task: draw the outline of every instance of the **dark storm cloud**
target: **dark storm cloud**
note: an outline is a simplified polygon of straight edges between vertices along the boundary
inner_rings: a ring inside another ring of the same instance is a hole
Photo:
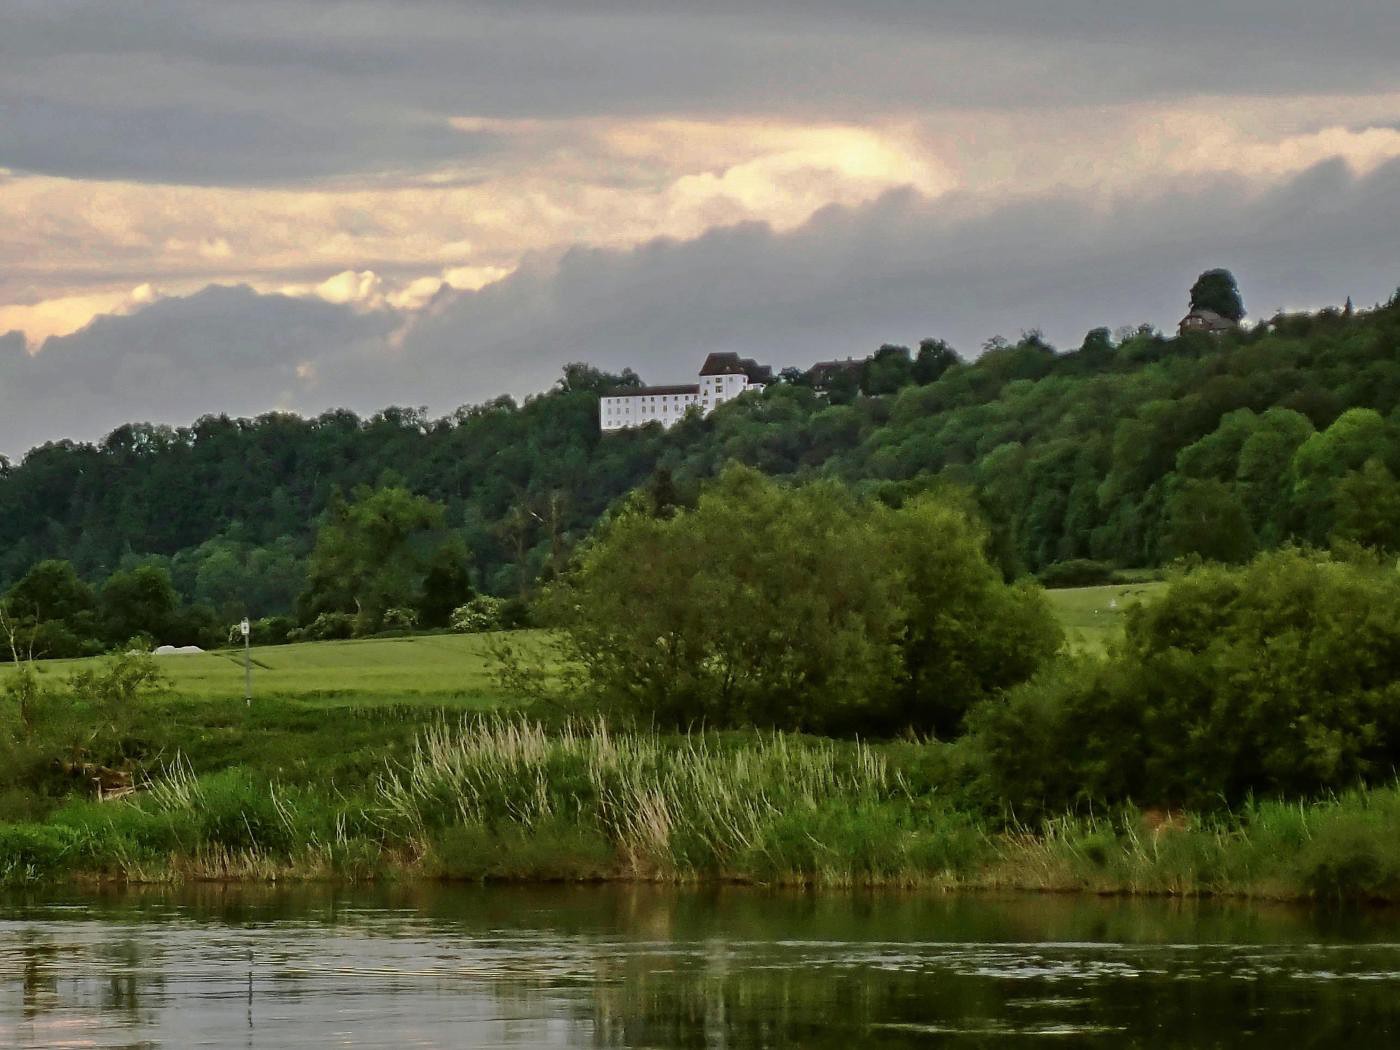
[[[469,165],[502,143],[449,130],[451,115],[527,117],[784,114],[828,121],[960,107],[1034,107],[1218,94],[1372,93],[1400,88],[1400,8],[1390,0],[1348,0],[1322,8],[1289,0],[1196,0],[1167,4],[1154,0],[991,0],[719,3],[529,3],[303,0],[164,0],[136,5],[90,0],[12,0],[0,15],[0,167],[76,176],[240,183],[410,170],[446,163]]]
[[[309,359],[369,373],[384,363],[383,341],[393,322],[392,315],[363,315],[325,302],[259,294],[245,287],[210,287],[190,297],[160,301],[131,316],[102,316],[71,336],[50,338],[36,356],[24,354],[22,338],[10,347],[0,339],[0,451],[13,455],[41,442],[63,438],[95,439],[127,421],[186,422],[204,413],[257,414],[290,405],[305,407],[308,384],[296,372]]]
[[[651,382],[682,381],[709,350],[735,349],[775,364],[807,364],[821,357],[868,354],[885,341],[909,343],[927,335],[946,338],[971,355],[988,336],[1039,328],[1061,346],[1075,345],[1089,328],[1147,321],[1170,328],[1185,310],[1187,288],[1201,270],[1220,264],[1234,268],[1256,315],[1286,306],[1385,299],[1400,280],[1400,264],[1391,235],[1374,219],[1400,210],[1400,162],[1358,180],[1341,164],[1331,162],[1271,192],[1255,195],[1240,181],[1224,179],[1102,209],[1081,198],[1044,197],[1011,204],[979,218],[955,218],[955,204],[899,191],[861,209],[829,208],[792,233],[776,234],[761,224],[717,230],[689,242],[661,241],[626,252],[574,249],[551,272],[525,272],[475,293],[462,293],[422,318],[405,345],[414,367],[439,368],[458,355],[469,362],[474,391],[538,389],[551,379],[564,359],[582,358],[610,368],[635,367]]]
[[[553,262],[533,260],[510,278],[476,292],[445,292],[393,339],[390,331],[407,318],[225,287],[158,303],[131,316],[102,318],[77,334],[49,341],[35,358],[0,340],[0,449],[14,454],[41,440],[67,436],[95,438],[127,420],[188,421],[206,411],[253,414],[280,406],[311,412],[342,405],[369,412],[390,403],[427,405],[438,413],[506,391],[519,395],[549,387],[564,362],[583,359],[611,368],[634,367],[652,382],[683,381],[709,350],[735,349],[778,366],[869,352],[883,342],[942,336],[972,354],[986,337],[1039,326],[1060,346],[1073,346],[1090,326],[1148,322],[1170,328],[1184,311],[1187,288],[1200,270],[1220,264],[1234,269],[1253,315],[1353,298],[1361,305],[1388,298],[1400,279],[1392,229],[1376,217],[1400,213],[1400,161],[1357,180],[1340,162],[1323,165],[1262,195],[1237,180],[1221,180],[1100,208],[1084,198],[1048,197],[1025,200],[979,217],[957,217],[955,206],[897,191],[864,208],[828,208],[798,230],[780,234],[756,224],[712,231],[690,241],[660,240],[626,252],[576,248]]]

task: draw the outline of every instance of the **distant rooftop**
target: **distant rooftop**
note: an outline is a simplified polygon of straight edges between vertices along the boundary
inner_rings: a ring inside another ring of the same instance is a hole
[[[636,396],[663,395],[698,394],[699,388],[698,384],[682,385],[651,386],[631,387],[618,387],[607,390],[603,396],[621,397]]]

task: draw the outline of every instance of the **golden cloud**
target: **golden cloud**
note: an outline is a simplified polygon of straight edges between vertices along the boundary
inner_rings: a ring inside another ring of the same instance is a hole
[[[234,282],[368,308],[419,309],[443,286],[474,289],[510,273],[526,255],[579,243],[618,248],[661,236],[691,238],[715,226],[756,219],[782,230],[800,225],[822,206],[859,204],[897,186],[910,186],[931,199],[958,190],[959,207],[993,209],[1010,196],[1065,188],[1137,189],[1174,177],[1221,173],[1262,180],[1282,178],[1337,156],[1361,172],[1400,155],[1400,132],[1392,128],[1400,99],[1387,95],[1348,99],[1197,100],[1164,108],[1143,104],[1027,113],[952,111],[861,124],[804,124],[774,120],[487,120],[463,116],[452,123],[463,132],[488,131],[505,146],[497,156],[469,170],[437,170],[406,175],[395,184],[342,182],[306,187],[232,188],[81,181],[19,174],[0,181],[0,221],[8,232],[0,251],[0,331],[19,327],[32,342],[74,330],[98,314],[138,308],[134,283],[178,295],[212,282]]]

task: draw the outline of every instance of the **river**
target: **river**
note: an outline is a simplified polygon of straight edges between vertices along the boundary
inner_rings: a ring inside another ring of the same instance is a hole
[[[1214,1046],[1361,1047],[1393,1045],[1400,1036],[1400,914],[1059,896],[785,893],[746,889],[679,890],[647,886],[509,887],[414,885],[370,889],[202,885],[177,889],[48,892],[0,896],[0,1047],[694,1047],[698,1048],[1000,1046],[1210,1047]]]

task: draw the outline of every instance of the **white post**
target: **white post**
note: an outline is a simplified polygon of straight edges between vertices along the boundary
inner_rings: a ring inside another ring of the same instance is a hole
[[[239,628],[243,636],[245,648],[245,706],[251,707],[252,687],[250,649],[250,636],[251,632],[249,620],[245,617],[240,623]]]

